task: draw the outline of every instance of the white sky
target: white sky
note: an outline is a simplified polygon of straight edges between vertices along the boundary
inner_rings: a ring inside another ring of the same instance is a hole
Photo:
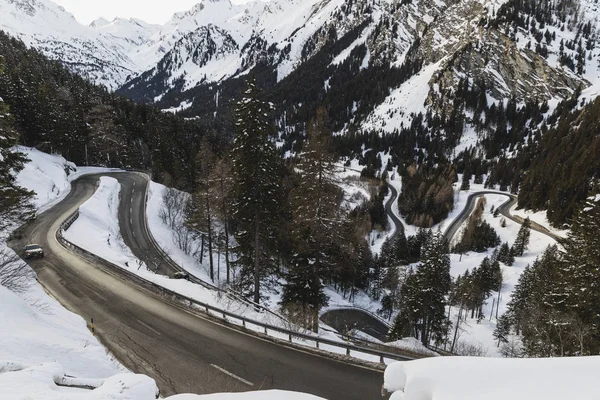
[[[53,0],[62,6],[69,12],[75,16],[78,21],[86,25],[99,17],[104,17],[110,20],[116,17],[128,18],[135,17],[143,20],[149,23],[163,24],[169,20],[175,12],[188,10],[202,0]]]

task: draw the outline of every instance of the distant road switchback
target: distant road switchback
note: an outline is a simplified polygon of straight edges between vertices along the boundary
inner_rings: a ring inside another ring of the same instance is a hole
[[[519,224],[523,224],[524,218],[510,214],[510,209],[517,203],[517,196],[512,194],[493,191],[480,191],[474,193],[469,196],[466,207],[461,212],[457,218],[449,225],[444,234],[445,239],[450,243],[458,231],[460,227],[469,217],[473,211],[479,198],[487,194],[502,195],[508,197],[507,201],[502,204],[499,208],[500,214],[509,219]],[[553,233],[543,226],[531,220],[531,229],[550,237],[559,243],[563,242],[565,239]]]

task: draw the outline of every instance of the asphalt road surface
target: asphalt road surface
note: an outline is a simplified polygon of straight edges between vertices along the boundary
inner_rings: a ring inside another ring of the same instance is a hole
[[[226,327],[183,309],[132,283],[123,280],[102,265],[89,262],[62,247],[55,238],[55,233],[64,219],[94,193],[98,176],[86,176],[73,182],[71,193],[60,203],[41,215],[21,232],[21,238],[13,240],[10,244],[18,252],[28,242],[38,243],[45,249],[45,258],[29,261],[45,289],[66,307],[89,321],[94,318],[97,336],[119,361],[134,372],[147,374],[156,380],[163,396],[179,393],[206,393],[268,389],[281,389],[306,392],[332,400],[368,400],[380,398],[380,389],[383,377],[381,372],[332,360],[307,352],[299,351]],[[120,219],[126,223],[121,226],[122,231],[132,235],[126,241],[139,244],[133,253],[148,251],[148,241],[144,239],[143,216],[138,197],[143,201],[143,191],[137,189],[142,176],[133,173],[111,174],[123,183]],[[131,191],[133,203],[127,194],[127,187],[134,182],[136,189]]]
[[[377,339],[385,342],[387,339],[387,335],[390,327],[371,315],[359,309],[335,309],[325,313],[319,318],[324,322],[339,332],[345,334],[352,329],[356,329],[365,333]]]
[[[150,270],[162,275],[172,276],[176,272],[169,264],[164,261],[160,252],[153,246],[151,241],[148,236],[148,229],[146,225],[145,210],[146,201],[145,197],[148,184],[148,180],[145,175],[137,173],[116,173],[106,175],[118,179],[121,185],[119,213],[118,212],[120,231],[125,243],[132,251],[135,256],[146,263]],[[100,175],[92,175],[90,179],[98,179]]]
[[[388,185],[388,186],[392,193],[392,195],[389,200],[385,205],[385,210],[387,214],[391,219],[396,228],[393,235],[391,235],[389,239],[392,243],[395,238],[399,232],[404,232],[404,226],[400,220],[395,214],[392,210],[393,205],[396,201],[398,197],[398,192],[392,185]]]
[[[510,209],[517,203],[517,196],[510,194],[500,193],[492,191],[482,191],[471,194],[469,197],[466,206],[459,215],[449,226],[443,235],[450,244],[460,227],[469,217],[472,213],[476,205],[477,200],[481,197],[487,194],[498,194],[507,196],[508,198],[506,202],[499,206],[500,214],[509,219],[519,224],[523,224],[523,218],[510,214]],[[543,226],[531,221],[531,229],[548,236],[560,243],[565,239],[562,238],[554,234]]]

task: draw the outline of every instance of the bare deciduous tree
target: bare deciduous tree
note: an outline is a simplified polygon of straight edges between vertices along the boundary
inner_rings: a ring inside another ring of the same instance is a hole
[[[5,248],[0,248],[0,284],[10,290],[17,293],[21,293],[26,291],[30,281],[35,277],[34,273],[12,250]]]
[[[500,351],[503,356],[507,358],[519,358],[523,357],[524,353],[522,344],[520,339],[516,336],[512,336],[507,343],[502,344]]]
[[[163,205],[159,211],[159,217],[161,221],[171,228],[172,232],[173,242],[188,255],[194,253],[194,236],[185,225],[185,212],[189,199],[189,195],[183,192],[173,188],[166,188],[163,193]]]
[[[187,196],[184,192],[171,188],[166,188],[163,193],[163,205],[159,212],[159,216],[163,222],[173,229],[177,226],[178,221],[182,221],[183,216],[187,201]]]
[[[458,341],[455,346],[454,353],[461,356],[482,357],[486,357],[489,355],[488,350],[483,344],[478,342],[474,343],[472,342]]]

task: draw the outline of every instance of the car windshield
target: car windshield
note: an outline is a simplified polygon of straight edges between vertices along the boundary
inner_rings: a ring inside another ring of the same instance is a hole
[[[27,250],[35,250],[40,249],[40,246],[38,245],[28,245],[24,248]]]

